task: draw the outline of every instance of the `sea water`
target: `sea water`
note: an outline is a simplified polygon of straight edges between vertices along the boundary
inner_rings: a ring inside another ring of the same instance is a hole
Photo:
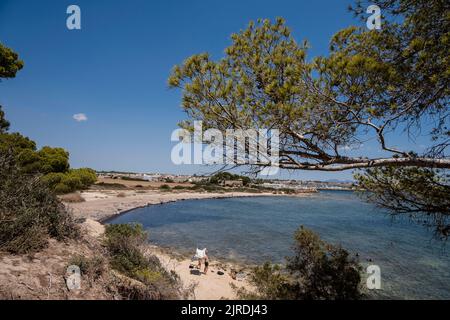
[[[406,299],[450,299],[450,251],[447,244],[434,239],[432,231],[403,219],[393,219],[385,212],[360,200],[353,192],[328,191],[304,197],[260,197],[196,200],[183,201],[140,208],[113,219],[108,223],[141,223],[149,233],[149,241],[154,244],[172,248],[182,253],[193,254],[196,248],[208,248],[210,258],[253,264],[258,264],[268,261],[276,263],[283,263],[285,257],[290,255],[295,230],[302,225],[316,232],[325,240],[333,244],[340,245],[353,254],[358,254],[360,261],[364,268],[370,265],[378,265],[381,269],[382,289],[373,296]]]

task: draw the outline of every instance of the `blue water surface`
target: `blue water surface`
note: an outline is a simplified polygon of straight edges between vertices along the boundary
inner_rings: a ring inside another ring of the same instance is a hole
[[[150,242],[162,246],[173,248],[181,253],[192,254],[196,248],[208,248],[210,258],[253,264],[268,261],[283,262],[285,257],[291,254],[294,232],[301,225],[316,232],[325,240],[334,244],[340,244],[354,254],[358,253],[360,261],[364,267],[371,264],[381,266],[382,290],[376,292],[375,297],[382,297],[408,299],[450,299],[450,252],[447,244],[434,239],[431,231],[405,220],[394,220],[384,212],[362,201],[351,192],[327,191],[312,196],[302,197],[262,197],[196,200],[183,201],[137,209],[113,219],[108,223],[125,223],[134,222],[141,223],[150,235]]]

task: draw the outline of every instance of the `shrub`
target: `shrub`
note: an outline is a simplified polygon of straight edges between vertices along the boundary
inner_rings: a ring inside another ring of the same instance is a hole
[[[83,188],[82,182],[80,177],[75,173],[70,172],[65,174],[64,175],[60,183],[61,184],[67,186],[71,191],[72,192],[76,190],[79,190]]]
[[[158,188],[162,191],[170,191],[171,189],[171,187],[169,185],[165,184],[162,185]]]
[[[97,179],[96,173],[91,169],[85,168],[80,169],[72,169],[67,172],[63,173],[49,173],[42,177],[43,181],[52,189],[58,194],[64,194],[73,192],[78,190],[82,190],[87,188],[94,183]]]
[[[111,266],[120,272],[130,277],[134,277],[137,270],[146,269],[146,259],[142,254],[139,247],[141,245],[147,240],[147,234],[139,224],[117,224],[115,225],[108,225],[105,231],[106,241],[106,245],[111,255]]]
[[[179,297],[181,293],[179,279],[177,275],[166,271],[159,260],[156,256],[151,256],[147,257],[142,253],[141,246],[146,242],[148,235],[139,224],[119,224],[106,226],[105,235],[105,244],[110,254],[110,263],[112,268],[132,279],[140,282],[145,286],[125,286],[119,287],[122,297],[129,299],[174,299]]]
[[[79,169],[74,169],[70,170],[70,174],[76,176],[80,179],[82,188],[87,188],[93,184],[97,181],[97,176],[95,171],[89,168],[81,168]]]
[[[0,133],[0,149],[3,153],[6,150],[10,150],[14,155],[16,161],[22,172],[32,174],[45,174],[53,172],[66,172],[69,168],[69,156],[68,152],[61,148],[53,148],[46,146],[37,152],[36,143],[28,138],[18,133]]]
[[[314,233],[301,227],[295,234],[294,256],[288,258],[286,267],[273,266],[269,263],[256,268],[251,275],[250,280],[257,292],[250,292],[241,288],[236,291],[241,298],[298,300],[353,300],[361,298],[360,287],[361,275],[360,277],[361,267],[356,259],[351,257],[348,252],[340,247],[328,244],[322,240]]]
[[[237,291],[237,296],[242,299],[248,300],[271,299],[269,300],[290,299],[291,294],[290,293],[291,289],[288,274],[281,266],[273,265],[267,262],[261,266],[256,267],[250,275],[249,282],[256,288],[256,292],[246,290],[243,288],[232,287]]]
[[[53,188],[61,182],[64,177],[64,173],[50,173],[42,177],[42,181],[46,183],[51,188]]]
[[[61,240],[78,235],[78,230],[72,219],[54,193],[49,189],[47,184],[42,182],[38,176],[23,173],[16,164],[15,158],[12,153],[0,153],[0,250],[4,250],[12,253],[26,253],[35,252],[47,246],[48,238],[51,237]]]
[[[53,191],[57,194],[65,194],[70,193],[74,191],[71,187],[67,185],[62,183],[58,183],[53,189]]]
[[[123,176],[119,179],[127,181],[141,181],[143,182],[148,181],[142,178],[134,177]]]
[[[39,172],[41,173],[62,172],[66,172],[69,168],[69,153],[61,148],[53,148],[46,146],[37,152],[37,154],[40,160],[40,165]]]
[[[209,178],[209,183],[212,184],[218,185],[227,180],[242,180],[244,186],[246,186],[250,184],[252,180],[248,177],[230,173],[231,172],[219,172]]]
[[[121,192],[117,194],[117,197],[121,198],[125,198],[126,196],[127,195],[123,192]]]
[[[319,236],[311,231],[301,227],[295,234],[294,255],[288,259],[287,269],[296,280],[296,286],[303,288],[297,297],[309,299],[335,299],[339,300],[358,299],[360,296],[359,287],[361,280],[360,272],[361,268],[356,258],[350,256],[348,252],[339,246],[335,246],[322,241]]]
[[[70,263],[69,261],[69,266],[74,265],[80,267],[81,275],[86,277],[91,285],[95,281],[101,277],[105,271],[106,267],[105,266],[105,259],[101,256],[94,257],[90,258],[80,255],[71,258]]]

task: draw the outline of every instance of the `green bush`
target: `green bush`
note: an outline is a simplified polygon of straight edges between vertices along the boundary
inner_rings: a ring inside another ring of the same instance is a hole
[[[69,169],[69,153],[61,148],[53,148],[46,146],[37,152],[40,162],[40,166],[39,171],[40,173],[63,172],[67,172]]]
[[[64,173],[49,173],[42,177],[42,181],[47,184],[50,188],[53,188],[61,182],[65,175]]]
[[[82,182],[79,176],[78,175],[71,172],[65,174],[64,175],[60,183],[66,186],[72,191],[79,190],[83,188]]]
[[[74,265],[80,267],[81,275],[87,277],[90,284],[91,284],[102,276],[105,271],[105,259],[101,256],[89,258],[81,255],[78,255],[71,258],[69,262],[68,267]]]
[[[142,178],[134,177],[123,176],[119,178],[122,180],[129,181],[145,182],[148,181]]]
[[[106,226],[105,235],[107,240],[107,244],[113,244],[118,242],[121,240],[130,240],[137,241],[137,243],[141,243],[146,239],[148,235],[140,224],[114,224]]]
[[[94,183],[97,179],[96,173],[91,169],[83,168],[81,169],[72,169],[65,173],[50,173],[42,177],[42,180],[49,185],[50,188],[54,190],[58,194],[63,194],[70,193],[75,191],[82,190],[87,188]]]
[[[77,189],[74,189],[67,185],[63,183],[58,183],[53,189],[53,191],[57,194],[61,195],[71,193]]]
[[[81,168],[79,169],[72,169],[71,171],[72,173],[77,175],[80,179],[83,187],[86,188],[90,186],[96,182],[97,180],[97,176],[96,172],[92,169],[88,168]]]
[[[69,153],[61,148],[53,148],[46,146],[38,151],[36,147],[36,143],[28,138],[18,133],[7,133],[5,129],[0,132],[0,154],[8,154],[12,156],[18,169],[22,174],[38,174],[43,175],[42,180],[53,190],[58,194],[62,194],[69,193],[87,188],[94,183],[97,179],[95,171],[86,168],[69,170]],[[2,111],[2,118],[5,116]]]
[[[233,181],[237,180],[241,180],[243,181],[243,185],[246,186],[250,184],[252,180],[248,177],[230,173],[231,172],[219,172],[211,177],[209,180],[210,185],[211,184],[216,184],[214,185],[220,184],[225,181],[228,180],[233,180]]]
[[[135,299],[174,299],[179,298],[181,292],[179,279],[177,275],[166,271],[156,256],[145,256],[142,252],[141,248],[146,242],[148,235],[139,224],[119,224],[115,225],[107,225],[105,232],[105,244],[110,254],[110,263],[112,268],[127,276],[144,284],[145,290],[127,287],[121,287],[119,290],[124,298]]]
[[[163,186],[162,184],[159,188],[160,190],[165,191],[170,191],[171,189],[171,187],[169,185],[165,184]]]
[[[250,292],[241,288],[236,291],[241,298],[251,299],[314,300],[353,300],[361,298],[360,288],[361,276],[361,267],[356,259],[350,256],[348,252],[340,247],[331,245],[325,242],[316,234],[301,227],[295,234],[294,255],[287,258],[286,267],[274,266],[269,263],[256,268],[251,275],[250,282],[256,288],[256,292]]]
[[[136,271],[147,269],[147,260],[140,251],[140,246],[145,243],[148,237],[147,233],[143,229],[141,225],[137,224],[117,224],[115,225],[107,225],[105,233],[106,241],[106,245],[111,255],[111,266],[120,272],[132,278],[136,277]]]

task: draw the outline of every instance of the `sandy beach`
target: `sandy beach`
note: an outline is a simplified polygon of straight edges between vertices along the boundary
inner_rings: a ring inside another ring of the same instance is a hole
[[[224,193],[174,192],[166,193],[152,190],[139,192],[132,190],[121,191],[117,190],[90,190],[80,194],[86,201],[77,203],[67,203],[66,205],[72,212],[77,219],[85,219],[84,225],[91,235],[98,238],[102,236],[104,229],[103,223],[108,219],[117,215],[122,214],[134,209],[151,205],[155,205],[184,200],[225,198],[236,197],[274,196],[274,193]],[[211,259],[208,274],[204,274],[191,266],[197,264],[188,258],[164,250],[155,246],[149,245],[147,249],[149,254],[156,255],[167,269],[175,271],[180,277],[185,287],[195,285],[195,299],[205,300],[212,299],[235,299],[236,297],[231,285],[250,288],[245,278],[238,277],[233,279],[234,272],[238,272],[242,275],[246,274],[246,267],[224,263]],[[218,274],[219,270],[223,275]]]
[[[107,190],[103,191],[90,191],[82,192],[81,195],[85,200],[84,202],[72,203],[67,204],[68,209],[71,210],[75,218],[87,218],[101,222],[117,215],[122,214],[134,209],[152,205],[162,204],[171,202],[187,200],[213,199],[239,197],[272,196],[276,195],[272,193],[249,193],[239,192],[217,193],[183,192],[165,192],[149,190],[147,191],[137,191],[131,190],[127,191],[117,190]]]

